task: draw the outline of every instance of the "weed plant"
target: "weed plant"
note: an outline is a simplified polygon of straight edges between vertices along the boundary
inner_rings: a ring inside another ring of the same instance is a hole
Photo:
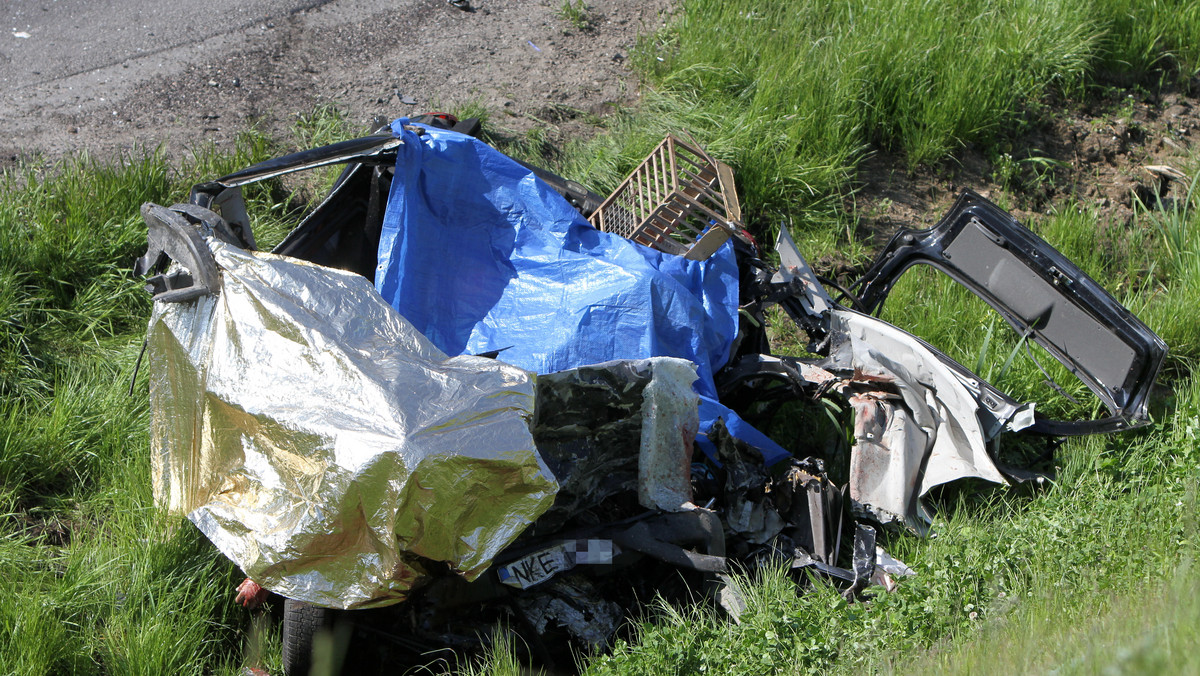
[[[1096,214],[1064,207],[1031,225],[1158,332],[1172,348],[1154,425],[1146,430],[1070,441],[1060,449],[1057,480],[1030,495],[991,489],[941,496],[937,539],[888,538],[887,547],[917,571],[894,592],[852,604],[817,579],[800,595],[783,569],[741,578],[750,605],[741,625],[729,624],[704,608],[657,607],[638,622],[636,636],[587,666],[596,673],[726,673],[969,670],[1095,671],[1115,664],[1125,670],[1193,671],[1198,633],[1194,605],[1170,603],[1194,593],[1200,392],[1193,368],[1200,353],[1200,190],[1164,210],[1140,211],[1132,228],[1101,228]],[[186,520],[157,512],[150,497],[145,375],[128,395],[150,302],[128,270],[145,245],[139,204],[179,202],[190,185],[280,153],[282,148],[251,132],[230,156],[205,149],[174,170],[153,150],[104,164],[80,157],[47,171],[17,170],[0,175],[0,580],[0,672],[24,674],[236,674],[243,662],[277,669],[278,641],[269,629],[253,624],[243,653],[244,616],[229,603],[239,574]],[[644,41],[634,58],[653,86],[639,110],[610,119],[609,133],[554,158],[563,173],[602,191],[613,186],[667,133],[688,129],[712,154],[736,167],[749,220],[761,234],[792,218],[801,248],[812,258],[837,250],[853,259],[865,253],[840,207],[865,152],[898,153],[909,166],[937,163],[964,143],[987,145],[1027,102],[1050,90],[1079,91],[1099,75],[1164,80],[1194,74],[1200,61],[1200,13],[1195,2],[1155,0],[962,2],[684,0],[669,27]],[[888,315],[1020,395],[1042,398],[1045,379],[969,296],[918,283],[899,289],[889,302]],[[255,233],[269,247],[305,205],[287,184],[274,183],[247,190]],[[296,133],[306,147],[347,137],[344,119],[332,108],[297,120]],[[1066,401],[1056,413],[1092,415],[1096,405]],[[493,656],[495,671],[516,672],[510,650]],[[1079,401],[1082,391],[1053,369],[1050,375]],[[528,152],[544,150],[543,139],[528,137]]]
[[[571,26],[577,30],[584,31],[588,30],[592,27],[593,19],[591,7],[587,4],[585,0],[563,0],[558,12],[559,18],[566,22]]]
[[[186,520],[161,514],[153,506],[149,488],[148,417],[144,374],[129,392],[151,303],[130,267],[145,248],[145,227],[138,214],[142,201],[171,204],[186,195],[189,185],[279,154],[279,146],[252,132],[241,137],[234,155],[200,150],[181,169],[173,170],[157,150],[104,165],[83,156],[47,171],[19,170],[0,175],[0,574],[6,588],[0,603],[0,674],[141,674],[234,672],[242,618],[229,601],[236,572]],[[255,224],[264,232],[281,229],[269,217],[287,210],[270,201],[276,189],[268,186],[249,194],[252,212],[269,215]]]

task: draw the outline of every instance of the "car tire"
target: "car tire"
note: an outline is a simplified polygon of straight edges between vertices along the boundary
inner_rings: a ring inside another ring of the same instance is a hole
[[[285,676],[307,676],[312,666],[313,646],[314,637],[318,631],[328,626],[329,618],[329,610],[299,600],[285,599],[282,629],[282,644],[283,672]]]

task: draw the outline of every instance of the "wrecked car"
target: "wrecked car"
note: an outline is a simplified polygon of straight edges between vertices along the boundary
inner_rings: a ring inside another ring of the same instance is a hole
[[[278,158],[194,187],[186,204],[143,206],[150,247],[138,265],[156,302],[148,330],[154,493],[159,505],[187,516],[254,584],[284,597],[284,654],[288,673],[305,672],[314,631],[340,609],[374,639],[355,659],[422,659],[434,646],[467,650],[503,623],[520,632],[533,658],[571,669],[570,644],[598,649],[612,639],[634,599],[701,589],[735,621],[743,605],[728,574],[769,561],[827,577],[853,595],[873,584],[889,588],[910,571],[875,543],[879,526],[926,533],[933,516],[923,499],[934,488],[966,477],[1006,484],[1016,471],[998,465],[989,446],[1001,433],[1059,436],[1113,431],[1147,424],[1149,393],[1167,351],[1164,343],[1077,267],[991,202],[967,191],[935,228],[897,233],[839,304],[780,227],[774,265],[743,229],[732,171],[691,142],[669,136],[610,197],[510,158],[477,138],[478,124],[442,116],[398,120],[370,136]],[[987,302],[1021,337],[1046,349],[1103,402],[1108,416],[1093,420],[1054,420],[993,386],[925,341],[873,316],[904,272],[918,263],[937,268]],[[251,183],[333,163],[347,165],[329,193],[271,252],[258,251],[241,189]],[[844,481],[832,481],[821,448],[790,450],[756,426],[784,403],[837,399],[852,412],[853,434]],[[778,306],[807,337],[809,356],[774,355],[764,330],[770,306]]]

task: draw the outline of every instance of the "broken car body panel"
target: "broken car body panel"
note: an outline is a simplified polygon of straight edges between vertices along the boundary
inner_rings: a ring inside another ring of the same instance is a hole
[[[967,191],[938,226],[927,231],[898,233],[858,284],[863,294],[853,305],[867,311],[877,310],[903,271],[920,262],[941,269],[996,309],[1016,330],[1038,342],[1093,390],[1113,413],[1103,420],[1068,422],[1038,418],[1034,403],[1021,404],[923,340],[884,321],[836,304],[825,292],[786,231],[781,229],[776,246],[781,261],[779,271],[752,291],[763,304],[778,303],[811,339],[810,349],[826,357],[819,360],[767,360],[761,355],[745,356],[721,374],[724,389],[763,375],[781,376],[799,391],[840,391],[855,411],[855,437],[850,460],[849,494],[856,513],[884,523],[898,523],[917,533],[926,533],[933,516],[919,499],[936,486],[967,477],[1006,483],[985,445],[1004,430],[1060,435],[1108,432],[1146,424],[1149,392],[1167,351],[1164,342],[1063,256],[984,198]],[[832,387],[827,374],[815,379],[812,369],[819,366],[841,377]]]
[[[985,432],[980,420],[979,405],[973,394],[933,352],[910,335],[880,320],[847,309],[833,310],[830,317],[831,354],[822,367],[850,374],[841,389],[856,412],[850,471],[850,494],[854,507],[882,523],[901,522],[910,529],[924,534],[933,516],[918,500],[936,486],[965,478],[979,478],[1002,484],[1005,480],[987,453]]]
[[[859,283],[859,298],[869,313],[877,310],[903,272],[919,262],[937,268],[965,286],[995,309],[1020,336],[1027,336],[1037,342],[1081,380],[1109,408],[1110,417],[1091,421],[1058,421],[1037,417],[1029,431],[1055,435],[1071,435],[1109,432],[1148,424],[1148,395],[1168,351],[1164,342],[1078,267],[998,207],[977,194],[964,191],[946,217],[930,230],[897,232]]]
[[[1108,431],[1144,419],[1146,395],[1162,360],[1162,342],[1048,246],[980,197],[966,194],[941,226],[898,235],[862,281],[858,309],[876,309],[901,273],[917,261],[941,267],[1108,394],[1113,418],[1093,423],[1034,423],[1033,407],[1014,400],[919,338],[833,300],[784,230],[780,232],[778,269],[759,260],[745,238],[733,237],[707,261],[684,260],[595,230],[568,204],[570,181],[542,184],[540,174],[463,135],[396,122],[393,138],[378,135],[273,160],[194,188],[191,205],[146,206],[151,247],[139,270],[154,272],[155,311],[150,327],[156,499],[189,515],[214,543],[252,577],[279,593],[329,607],[366,608],[409,599],[413,618],[459,594],[470,579],[469,598],[507,600],[540,633],[559,624],[583,642],[600,646],[615,630],[621,611],[591,581],[622,566],[660,564],[697,575],[733,617],[743,606],[728,578],[730,556],[748,565],[781,559],[850,585],[850,594],[912,572],[875,546],[875,530],[848,515],[926,533],[932,515],[920,500],[935,487],[968,476],[1003,483],[986,443],[1004,431]],[[733,414],[732,401],[766,396],[765,381],[787,384],[773,394],[797,398],[841,397],[856,415],[846,489],[829,480],[816,450],[793,455]],[[256,253],[239,185],[334,162],[350,162],[330,193],[270,254]],[[817,359],[779,357],[741,321],[778,302],[809,336]],[[1021,304],[1030,291],[1053,294],[1036,309]],[[433,622],[412,622],[422,636],[444,636]],[[1102,365],[1098,355],[1110,347],[1120,354],[1114,364]],[[1096,342],[1080,344],[1070,333],[1078,328]]]

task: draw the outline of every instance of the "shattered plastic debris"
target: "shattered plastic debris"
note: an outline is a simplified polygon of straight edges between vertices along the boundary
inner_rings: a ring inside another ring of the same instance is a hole
[[[570,575],[554,579],[541,594],[516,597],[516,604],[526,619],[538,633],[544,633],[550,624],[565,628],[576,638],[595,648],[604,645],[613,634],[624,617],[624,610],[615,603],[603,600],[586,577]]]
[[[723,426],[718,426],[708,434],[718,449],[718,460],[726,477],[724,492],[726,528],[753,544],[764,544],[783,531],[785,523],[771,500],[766,498],[771,492],[772,477],[763,465],[762,457],[749,446],[734,439],[728,435]]]
[[[892,556],[881,547],[876,546],[875,555],[875,568],[871,583],[884,587],[886,591],[893,592],[898,586],[896,578],[917,575],[914,571],[905,564]]]

